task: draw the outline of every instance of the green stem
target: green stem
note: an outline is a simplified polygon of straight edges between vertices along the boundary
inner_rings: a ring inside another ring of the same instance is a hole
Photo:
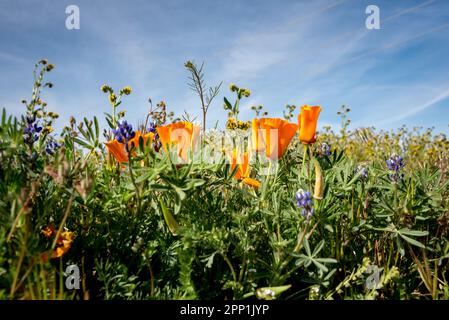
[[[296,244],[293,250],[293,253],[298,253],[302,246],[302,244],[306,234],[307,234],[308,224],[310,224],[306,220],[305,227],[302,233],[301,234],[301,230],[298,234],[298,239]],[[293,257],[292,256],[288,256],[281,266],[280,270],[281,270],[285,267],[286,267]]]
[[[398,204],[398,187],[396,183],[394,185],[394,208],[395,216],[397,216]]]
[[[20,272],[25,255],[27,251],[27,247],[29,227],[29,215],[26,216],[25,227],[25,233],[21,244],[21,248],[20,253],[15,272],[13,281],[10,292],[10,298],[13,299],[17,288],[17,283]]]
[[[154,284],[154,275],[153,270],[151,264],[151,260],[148,264],[150,273],[150,297],[153,297],[154,295],[154,289],[155,291]]]
[[[235,120],[238,121],[238,116],[239,110],[238,112],[239,103],[240,99],[238,97],[235,103],[233,112],[235,117]]]
[[[128,152],[128,157],[129,161],[128,164],[130,176],[134,187],[136,192],[136,196],[138,205],[138,214],[141,210],[141,201],[140,192],[136,182],[135,179],[132,168],[132,161],[131,152]]]
[[[116,115],[116,104],[114,104],[113,107],[113,116],[112,121],[114,126],[117,126]]]
[[[305,175],[305,160],[307,156],[307,151],[308,147],[305,143],[303,146],[304,150],[303,157],[302,165],[301,174],[304,175]]]
[[[225,254],[221,253],[220,254],[223,258],[225,262],[226,262],[230,269],[234,280],[236,282],[238,281],[235,270],[234,269],[230,261]]]

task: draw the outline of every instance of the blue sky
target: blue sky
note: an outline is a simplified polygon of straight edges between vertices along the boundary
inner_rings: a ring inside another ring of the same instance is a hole
[[[100,117],[110,110],[106,96],[99,89],[104,82],[117,89],[129,84],[135,91],[124,102],[128,120],[135,124],[142,121],[148,109],[147,99],[166,101],[168,108],[180,115],[184,110],[200,118],[198,97],[187,87],[187,72],[184,66],[185,60],[205,61],[206,83],[213,85],[223,81],[223,86],[208,115],[208,125],[213,126],[217,120],[222,126],[227,114],[222,108],[223,96],[232,97],[227,85],[231,83],[251,89],[252,95],[242,103],[241,118],[250,120],[253,116],[250,106],[262,104],[272,117],[281,117],[286,104],[320,104],[323,109],[318,124],[339,127],[340,121],[336,113],[343,103],[351,108],[352,127],[373,126],[379,129],[393,129],[405,124],[409,126],[435,127],[437,132],[449,133],[449,0],[401,0],[379,1],[374,0],[262,1],[251,0],[209,1],[166,0],[162,1],[76,1],[50,0],[44,1],[0,0],[0,105],[16,116],[23,112],[22,98],[30,98],[34,63],[44,57],[57,66],[48,79],[56,85],[44,93],[49,109],[62,114],[56,127],[62,127],[70,117]],[[365,7],[374,3],[380,8],[381,30],[368,30],[365,26]],[[80,7],[80,30],[67,30],[65,7],[72,4]]]

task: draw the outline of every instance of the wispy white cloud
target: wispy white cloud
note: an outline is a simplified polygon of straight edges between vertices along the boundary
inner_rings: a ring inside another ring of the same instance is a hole
[[[16,56],[18,55],[13,55],[7,52],[1,52],[0,50],[0,61],[3,61],[7,63],[15,63],[22,64],[30,62],[26,59],[22,57]]]
[[[390,124],[398,124],[402,121],[427,109],[430,108],[438,103],[443,101],[449,98],[449,84],[442,88],[438,93],[428,100],[420,104],[410,107],[410,105],[400,106],[402,110],[408,110],[403,112],[402,112],[396,116],[390,117],[383,121],[379,122],[378,126],[384,126]]]

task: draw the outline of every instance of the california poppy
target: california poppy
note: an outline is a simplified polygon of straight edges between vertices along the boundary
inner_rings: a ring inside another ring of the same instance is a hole
[[[120,162],[128,162],[128,154],[125,149],[125,143],[120,143],[115,139],[105,143],[109,153],[113,155],[116,160]],[[136,131],[135,137],[128,141],[128,147],[134,146],[134,148],[137,148],[139,144],[139,138],[142,137],[144,145],[146,145],[148,140],[152,141],[154,137],[154,133],[150,132],[151,133],[146,133],[142,135],[141,131]]]
[[[67,231],[63,231],[56,242],[57,246],[54,250],[52,254],[52,258],[58,258],[65,254],[71,247],[71,245],[73,241],[73,232]]]
[[[115,139],[105,143],[106,146],[110,155],[111,153],[117,161],[122,162],[128,162],[128,156],[125,150],[125,148],[124,144],[119,142]]]
[[[158,133],[161,142],[165,150],[168,151],[168,147],[169,148],[175,145],[177,146],[178,154],[184,161],[187,161],[187,153],[189,149],[193,151],[199,137],[200,127],[189,122],[177,122],[168,125],[162,126],[158,126],[156,129]]]
[[[244,152],[243,155],[237,156],[237,152],[235,149],[232,151],[231,158],[231,171],[235,170],[236,165],[238,168],[234,176],[237,180],[241,180],[242,181],[246,184],[252,186],[256,188],[259,188],[261,184],[258,180],[253,179],[249,177],[250,175],[250,170],[248,152]]]
[[[299,140],[304,144],[310,144],[316,142],[316,133],[317,121],[321,110],[321,106],[311,106],[305,105],[301,107],[300,115],[298,115],[299,133]]]
[[[56,242],[56,246],[53,251],[48,251],[40,254],[40,258],[43,262],[47,262],[50,255],[52,259],[61,257],[68,252],[71,247],[74,237],[74,233],[70,231],[64,231],[60,233]],[[43,229],[42,231],[47,238],[49,238],[56,233],[52,225]]]
[[[265,150],[266,156],[271,159],[278,159],[282,157],[286,150],[291,140],[299,127],[295,124],[279,118],[262,118],[252,120],[252,142],[253,150],[259,152]]]
[[[134,148],[138,148],[139,146],[139,138],[142,137],[143,139],[143,145],[145,146],[147,143],[148,139],[152,142],[154,138],[154,133],[152,132],[150,132],[143,134],[139,130],[135,132],[137,133],[133,139],[129,140],[128,145],[129,147],[133,146]]]

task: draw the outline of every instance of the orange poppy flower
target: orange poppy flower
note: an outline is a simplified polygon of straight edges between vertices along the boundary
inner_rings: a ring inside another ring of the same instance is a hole
[[[128,155],[125,149],[125,144],[119,142],[115,139],[105,143],[109,153],[113,155],[116,160],[120,162],[129,162]],[[146,145],[148,140],[153,141],[154,133],[146,133],[142,135],[141,131],[137,130],[135,136],[135,137],[128,142],[129,148],[133,142],[135,146],[133,147],[138,148],[139,142],[139,137],[143,137],[144,146]]]
[[[52,251],[47,251],[40,254],[39,257],[43,262],[47,262],[49,257],[53,259],[62,257],[66,253],[68,252],[71,247],[74,237],[74,233],[70,231],[63,231],[59,236],[56,242],[56,248]],[[49,237],[55,233],[56,233],[53,227],[46,227],[43,232],[45,232],[44,235]]]
[[[54,250],[52,254],[52,258],[58,258],[65,254],[71,247],[71,245],[73,241],[74,236],[73,232],[67,231],[65,231],[61,233],[56,242],[57,246]]]
[[[278,159],[282,157],[286,150],[291,140],[299,127],[295,124],[279,118],[262,118],[252,120],[252,142],[253,150],[259,152],[265,150],[266,156],[271,159]]]
[[[254,118],[252,121],[251,130],[252,128],[251,144],[252,142],[252,150],[257,152],[265,150],[264,149],[264,139],[262,134],[263,130],[259,130],[260,128],[260,119]]]
[[[154,133],[150,132],[148,133],[142,134],[141,131],[137,130],[134,138],[129,141],[128,144],[129,148],[132,144],[134,144],[134,148],[138,148],[139,146],[139,139],[142,135],[143,140],[143,145],[146,146],[147,144],[148,139],[150,140],[150,144],[153,140],[154,138]]]
[[[163,126],[158,126],[156,129],[158,133],[161,142],[164,148],[167,152],[169,148],[175,145],[177,146],[178,154],[186,163],[188,150],[193,150],[198,140],[200,131],[200,127],[189,122],[184,122],[182,121]]]
[[[128,156],[125,150],[124,144],[119,142],[115,139],[112,140],[105,143],[105,144],[110,155],[111,153],[115,159],[120,162],[128,162]]]
[[[69,249],[71,247],[65,247],[61,246],[63,247],[56,247],[52,254],[52,259],[59,258],[63,256]]]
[[[321,110],[321,106],[311,106],[305,105],[301,107],[300,115],[299,113],[298,117],[298,121],[300,133],[299,134],[299,140],[304,144],[310,144],[316,142],[316,130],[318,118]]]
[[[237,157],[237,151],[234,149],[230,158],[231,158],[231,171],[235,170],[236,165],[238,168],[234,176],[237,180],[242,180],[245,184],[258,188],[261,186],[261,183],[257,180],[250,178],[250,170],[248,152],[244,152],[239,158],[239,159]],[[238,160],[240,160],[238,164],[237,161]]]

